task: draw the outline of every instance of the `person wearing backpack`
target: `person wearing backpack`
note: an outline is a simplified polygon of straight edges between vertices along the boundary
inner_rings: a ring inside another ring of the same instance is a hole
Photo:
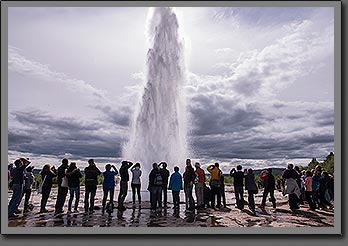
[[[289,194],[289,201],[288,199],[290,209],[294,211],[295,210],[299,209],[298,202],[301,192],[296,181],[298,177],[298,172],[294,169],[294,165],[291,163],[289,163],[286,170],[283,172],[282,177],[284,181],[284,186],[283,195],[288,194]]]
[[[175,166],[174,168],[174,172],[170,177],[169,185],[168,189],[173,191],[172,192],[173,202],[174,206],[174,210],[179,210],[180,198],[180,191],[183,190],[182,177],[180,173],[179,172],[179,167]]]
[[[150,173],[149,176],[149,182],[148,189],[150,192],[150,196],[151,212],[156,212],[156,210],[159,206],[160,209],[162,205],[160,199],[161,193],[162,191],[163,179],[157,163],[153,163],[153,168]]]
[[[266,201],[268,194],[270,194],[271,201],[273,205],[273,208],[276,208],[276,200],[274,196],[275,184],[275,178],[273,174],[272,173],[272,168],[268,168],[267,171],[265,171],[261,172],[260,177],[264,182],[264,188],[262,201],[260,207],[262,209],[265,207]]]
[[[191,165],[191,161],[192,160],[188,159],[186,161],[186,167],[185,171],[183,175],[184,183],[184,189],[186,201],[186,209],[188,213],[194,212],[195,202],[192,194],[193,190],[193,186],[196,175],[194,170],[192,166]]]

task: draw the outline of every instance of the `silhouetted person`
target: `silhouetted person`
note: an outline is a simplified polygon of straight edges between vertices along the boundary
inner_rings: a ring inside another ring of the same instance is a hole
[[[244,191],[243,189],[244,183],[243,185],[244,174],[242,170],[242,166],[238,164],[237,168],[237,172],[235,168],[233,168],[230,172],[230,176],[234,178],[233,182],[235,195],[236,201],[235,207],[242,209],[244,208],[244,199],[243,195]]]
[[[220,192],[222,200],[222,204],[225,209],[227,205],[226,203],[225,188],[224,179],[224,175],[221,175],[220,180]],[[221,203],[220,206],[221,208]]]
[[[83,176],[79,168],[78,169],[75,162],[71,162],[71,163],[68,168],[66,174],[67,179],[68,177],[68,184],[70,195],[68,202],[68,213],[71,213],[72,205],[73,200],[75,195],[74,213],[80,212],[78,210],[78,205],[80,197],[80,180]]]
[[[15,166],[11,173],[12,181],[12,187],[11,187],[13,191],[11,199],[8,206],[8,218],[15,217],[16,217],[15,213],[17,210],[22,198],[23,189],[24,177],[24,171],[26,168],[30,163],[31,162],[23,158],[19,158],[21,159],[18,159],[14,162]]]
[[[124,205],[124,202],[127,195],[128,190],[128,186],[129,176],[128,170],[133,164],[132,162],[124,161],[122,161],[121,166],[119,172],[121,178],[120,183],[120,190],[118,198],[118,208],[120,211],[124,211],[126,209]]]
[[[183,190],[182,177],[182,176],[179,172],[179,167],[175,166],[174,168],[174,172],[170,177],[169,185],[168,189],[173,191],[172,192],[173,202],[174,206],[174,210],[179,210],[180,198],[180,191]]]
[[[85,168],[84,173],[85,171],[85,192],[84,207],[85,213],[89,213],[87,212],[93,213],[94,211],[94,204],[95,198],[98,182],[98,177],[101,173],[101,172],[96,166],[94,162],[94,159],[89,159],[88,162],[89,166]]]
[[[167,168],[167,163],[165,162],[161,162],[159,165],[161,174],[163,179],[162,191],[161,194],[163,193],[163,204],[164,208],[167,208],[167,198],[168,182],[169,176],[170,174]],[[160,198],[160,201],[162,201],[162,195]]]
[[[133,205],[135,205],[136,195],[137,194],[139,205],[140,208],[141,206],[141,180],[140,178],[142,174],[142,172],[140,168],[140,163],[137,163],[131,168],[132,176],[131,186],[132,190],[132,195]]]
[[[320,179],[319,170],[317,170],[313,169],[312,174],[313,172],[312,181],[312,199],[315,206],[315,208],[319,208],[319,191]]]
[[[21,197],[25,196],[24,204],[24,208],[23,213],[25,213],[29,211],[29,201],[31,196],[32,190],[32,186],[34,182],[34,176],[32,172],[32,170],[35,168],[32,166],[28,166],[25,170],[24,177],[23,196]]]
[[[209,187],[204,183],[204,205],[208,208],[212,207],[211,206],[210,204],[212,199],[211,191]]]
[[[248,206],[250,210],[254,213],[255,213],[255,204],[254,195],[258,193],[258,188],[255,182],[255,176],[253,170],[254,169],[249,168],[248,170],[245,170],[245,190],[249,191],[248,192]]]
[[[222,172],[219,168],[219,164],[217,163],[214,164],[216,165],[211,165],[207,167],[207,169],[211,176],[210,179],[211,200],[211,208],[215,209],[215,196],[217,197],[217,201],[216,208],[220,208],[221,200],[221,191],[220,193],[221,181]]]
[[[294,210],[299,209],[298,202],[298,200],[300,196],[300,187],[299,189],[296,179],[297,181],[298,175],[299,175],[297,171],[293,169],[294,165],[290,163],[285,171],[283,172],[282,177],[284,181],[284,194],[289,194],[289,206],[291,210]]]
[[[63,213],[63,209],[66,198],[68,191],[68,187],[62,187],[62,179],[64,178],[69,165],[68,164],[68,159],[63,158],[62,163],[58,168],[57,174],[58,188],[58,192],[55,207],[55,214]]]
[[[330,199],[329,201],[332,202],[330,201],[334,201],[334,176],[330,174],[329,177],[330,178],[328,184],[328,191]]]
[[[118,173],[118,172],[115,166],[110,164],[108,164],[105,166],[105,170],[103,173],[104,180],[103,183],[103,191],[102,210],[103,215],[105,211],[105,207],[108,194],[110,194],[110,203],[112,204],[112,208],[114,208],[114,199],[115,181],[115,177]],[[113,170],[110,169],[112,168]]]
[[[319,180],[319,207],[322,208],[327,208],[328,205],[330,209],[331,207],[332,209],[332,204],[328,201],[327,196],[328,198],[328,186],[330,179],[327,172],[326,171],[322,171],[321,176]]]
[[[162,190],[163,180],[162,176],[157,163],[153,163],[153,168],[150,173],[149,176],[149,182],[148,189],[150,192],[150,196],[151,212],[155,213],[157,208],[161,208],[162,205],[160,199]]]
[[[8,189],[12,189],[12,184],[11,173],[13,169],[13,163],[10,163],[8,166]]]
[[[273,174],[272,173],[272,168],[268,168],[265,172],[264,170],[260,175],[260,178],[263,180],[264,184],[263,198],[262,199],[261,206],[259,207],[263,208],[265,207],[268,194],[270,194],[270,199],[274,208],[276,208],[276,200],[274,196],[275,184],[275,178]]]
[[[298,200],[298,203],[302,205],[304,204],[304,199],[303,201],[304,194],[303,183],[301,177],[302,179],[302,174],[298,166],[295,166],[294,169],[298,174],[298,179],[297,177],[296,181],[299,187],[300,191],[300,196]]]
[[[45,164],[43,168],[41,172],[40,172],[43,182],[41,188],[42,186],[42,193],[41,191],[42,196],[41,200],[40,213],[45,213],[49,211],[46,209],[46,205],[51,191],[52,185],[52,179],[57,176],[57,171],[54,165],[52,168],[49,164]]]
[[[186,211],[189,212],[194,212],[195,202],[192,194],[193,190],[193,186],[196,175],[192,166],[191,165],[191,161],[192,160],[188,159],[186,161],[186,166],[185,171],[183,175],[184,183],[184,189],[186,201]]]

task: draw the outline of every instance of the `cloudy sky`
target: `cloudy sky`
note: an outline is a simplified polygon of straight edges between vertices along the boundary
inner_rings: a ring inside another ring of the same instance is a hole
[[[334,146],[334,8],[245,8],[176,8],[181,33],[184,40],[187,81],[184,89],[187,100],[187,110],[191,119],[189,139],[193,150],[191,158],[206,164],[217,161],[221,163],[225,171],[238,164],[257,168],[267,166],[280,167],[291,161],[299,165],[305,165],[314,157],[324,159]],[[9,8],[8,48],[9,124],[8,134],[9,162],[22,155],[30,157],[38,167],[47,162],[57,165],[64,156],[85,164],[86,159],[93,158],[100,164],[110,161],[115,162],[122,158],[121,146],[129,137],[129,126],[135,106],[139,101],[144,84],[144,74],[147,49],[146,24],[148,8],[17,8]]]

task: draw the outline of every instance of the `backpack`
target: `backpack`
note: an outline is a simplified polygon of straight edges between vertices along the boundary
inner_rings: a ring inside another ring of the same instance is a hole
[[[163,183],[163,179],[160,173],[161,172],[157,172],[155,176],[154,183],[154,185],[159,186],[161,186]]]

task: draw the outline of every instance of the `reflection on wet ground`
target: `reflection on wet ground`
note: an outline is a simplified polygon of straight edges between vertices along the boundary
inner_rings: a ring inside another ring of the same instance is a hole
[[[190,214],[185,213],[184,209],[177,210],[175,211],[171,208],[159,210],[155,212],[151,212],[148,202],[142,202],[142,208],[137,207],[133,208],[130,203],[126,205],[127,209],[124,211],[120,211],[116,209],[110,215],[106,213],[102,214],[100,210],[96,210],[93,214],[79,213],[63,214],[55,216],[53,210],[45,214],[33,213],[26,214],[19,218],[9,220],[9,226],[26,227],[157,227],[180,226],[188,226],[188,223],[193,223],[193,226],[201,226],[205,227],[210,226],[220,226],[219,217],[213,216],[210,209],[200,211]],[[180,207],[185,208],[184,203]]]
[[[116,207],[110,215],[108,213],[102,214],[100,207],[102,194],[101,188],[97,190],[95,211],[92,215],[83,213],[83,186],[82,189],[79,206],[79,212],[69,214],[65,213],[54,216],[54,206],[57,190],[53,188],[47,207],[48,213],[40,214],[39,209],[41,196],[35,193],[31,202],[35,207],[33,211],[25,214],[20,214],[19,218],[9,219],[8,227],[300,227],[307,226],[326,227],[333,226],[334,210],[328,210],[309,211],[306,206],[296,211],[289,210],[287,202],[287,198],[282,196],[280,191],[276,193],[277,203],[277,209],[272,209],[269,207],[263,210],[257,208],[254,215],[247,207],[242,210],[235,208],[233,203],[228,203],[226,208],[215,210],[211,209],[197,210],[193,213],[185,213],[185,203],[180,204],[180,209],[175,211],[172,207],[171,198],[171,194],[168,194],[169,208],[151,212],[148,200],[148,192],[142,192],[143,201],[140,208],[138,202],[134,207],[130,201],[130,192],[128,195],[125,205],[127,209],[124,211],[119,211]],[[226,192],[226,201],[234,202],[234,196],[231,191]],[[261,193],[255,197],[256,204],[259,204],[261,200]],[[180,201],[184,201],[184,193],[182,192]],[[9,200],[11,195],[9,192]]]

